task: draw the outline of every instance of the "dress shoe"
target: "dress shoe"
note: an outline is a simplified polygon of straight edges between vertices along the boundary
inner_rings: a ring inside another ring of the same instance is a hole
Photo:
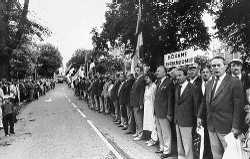
[[[127,127],[123,127],[122,130],[127,130],[128,128]]]
[[[123,124],[119,124],[121,125],[118,125],[118,127],[123,127]]]
[[[151,140],[151,141],[147,143],[148,148],[149,147],[155,145],[157,143],[155,141]]]
[[[165,159],[171,156],[170,154],[163,154],[159,157],[162,159]]]
[[[163,150],[158,150],[156,151],[154,152],[156,153],[163,153]]]
[[[143,140],[142,139],[142,137],[136,136],[138,137],[136,137],[132,140],[137,141]]]
[[[118,125],[122,123],[120,121],[116,121],[116,122],[114,123]]]
[[[124,134],[132,134],[134,133],[129,131]]]

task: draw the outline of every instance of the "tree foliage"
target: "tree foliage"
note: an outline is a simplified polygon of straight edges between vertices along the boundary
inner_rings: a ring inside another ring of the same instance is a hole
[[[243,56],[243,60],[250,56],[250,1],[248,0],[240,0],[236,1],[226,1],[222,4],[222,8],[217,12],[216,13],[218,17],[216,20],[216,25],[218,29],[218,37],[224,41],[230,46],[232,47],[234,53],[235,52],[241,52]]]
[[[163,55],[172,52],[194,47],[204,49],[208,48],[210,38],[206,28],[202,20],[202,14],[208,7],[208,3],[212,0],[179,0],[179,2],[174,3],[164,0],[143,0],[142,20],[142,25],[144,52],[143,61],[151,64],[152,67],[163,62]],[[103,26],[103,30],[100,34],[105,40],[102,42],[109,42],[113,46],[117,43],[122,42],[127,48],[129,43],[133,50],[135,50],[136,44],[136,37],[135,33],[138,10],[138,0],[122,0],[118,1],[114,1],[108,5],[108,9],[105,15],[106,20]]]
[[[38,57],[36,66],[38,71],[38,74],[45,77],[53,77],[54,73],[62,66],[62,57],[58,49],[59,48],[57,48],[50,44],[43,44],[45,45],[41,45],[39,49],[39,55]]]
[[[119,71],[123,71],[124,67],[124,65],[122,59],[117,58],[110,55],[109,55],[97,62],[96,66],[95,71],[100,73],[102,74],[106,73],[113,74],[115,72]]]
[[[67,62],[66,66],[68,67],[72,67],[76,69],[81,68],[79,67],[85,65],[85,62],[89,60],[86,59],[90,59],[90,58],[92,51],[90,50],[81,49],[77,49],[74,53],[70,60]]]
[[[13,51],[22,52],[22,48],[21,50],[22,45],[30,42],[36,37],[40,39],[41,40],[43,40],[44,36],[50,35],[50,32],[47,27],[44,26],[28,18],[29,8],[29,0],[25,0],[23,1],[23,5],[19,0],[1,0],[0,3],[0,54],[1,60],[6,61],[5,65],[7,65],[7,67],[2,65],[0,66],[1,68],[1,72],[10,72],[5,68],[9,68],[8,66],[11,59],[16,57],[15,53],[17,53]],[[2,76],[2,73],[0,73],[0,76]],[[13,57],[12,58],[12,53],[13,53]]]

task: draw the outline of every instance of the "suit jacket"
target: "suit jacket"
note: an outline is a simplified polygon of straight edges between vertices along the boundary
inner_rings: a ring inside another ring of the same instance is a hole
[[[176,87],[175,92],[175,110],[174,119],[175,123],[181,126],[186,127],[193,127],[195,123],[196,115],[195,108],[197,104],[197,102],[195,94],[195,88],[192,83],[188,83],[181,96],[178,94],[180,94],[180,90],[179,92],[178,89],[179,86]]]
[[[202,85],[202,80],[200,76],[193,82],[192,86],[193,84],[193,88],[197,102],[197,105],[194,107],[195,111],[195,116],[197,116],[200,104],[201,104],[202,98],[203,97],[202,88],[201,89]]]
[[[117,81],[116,81],[112,89],[111,90],[111,97],[110,97],[112,101],[117,101],[118,99],[118,90],[121,83],[119,80]]]
[[[138,80],[137,78],[133,84],[130,94],[130,105],[133,107],[138,107],[142,105],[143,107],[144,101],[144,97],[145,87],[145,83],[144,76],[141,76]]]
[[[158,118],[167,118],[167,116],[169,116],[173,117],[174,113],[174,86],[172,81],[168,78],[166,78],[162,83],[161,85],[157,84],[156,94],[155,95],[154,106],[155,116]]]
[[[233,77],[230,75],[226,75],[219,87],[215,93],[214,97],[212,99],[211,96],[212,88],[215,81],[215,79],[210,80],[207,84],[206,87],[205,96],[203,99],[199,112],[198,117],[201,117],[204,112],[203,113],[205,106],[207,109],[207,122],[208,130],[212,131],[216,131],[223,134],[226,134],[230,132],[232,128],[240,129],[241,122],[240,117],[243,111],[244,101],[243,92],[243,88],[241,82],[237,79]]]
[[[130,79],[126,81],[122,87],[120,91],[119,98],[119,104],[121,105],[128,106],[130,103],[130,93],[132,86],[134,82],[134,79]]]

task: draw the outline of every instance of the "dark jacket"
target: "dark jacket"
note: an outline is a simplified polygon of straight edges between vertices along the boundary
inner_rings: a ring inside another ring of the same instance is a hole
[[[117,101],[118,99],[118,90],[121,83],[118,79],[114,84],[113,89],[112,87],[111,91],[110,95],[111,93],[110,97],[112,101]]]
[[[196,117],[195,113],[195,108],[197,104],[197,100],[195,94],[195,90],[194,86],[190,83],[188,83],[181,96],[179,95],[180,93],[180,89],[178,88],[179,86],[176,87],[175,92],[175,110],[174,119],[175,123],[183,127],[193,127],[195,122]]]
[[[174,113],[174,86],[172,81],[168,78],[166,78],[162,83],[161,85],[157,84],[157,87],[155,97],[154,106],[155,116],[158,118],[167,118],[167,116],[169,116],[173,117]]]
[[[4,104],[1,106],[2,110],[2,116],[5,117],[6,115],[14,113],[14,105],[11,103],[7,103],[9,104]]]
[[[119,103],[120,105],[129,106],[130,102],[130,92],[132,88],[133,82],[134,84],[134,79],[130,79],[126,81],[120,91],[119,98]]]
[[[132,107],[136,107],[143,106],[144,102],[144,97],[145,87],[145,83],[144,76],[140,76],[138,80],[137,78],[133,84],[130,94],[130,106]]]
[[[243,111],[244,102],[243,91],[242,83],[237,79],[233,77],[230,75],[226,75],[216,92],[213,98],[211,98],[211,94],[213,85],[215,81],[214,79],[209,81],[206,86],[205,96],[203,99],[198,115],[198,117],[201,117],[203,113],[205,106],[207,109],[207,120],[208,130],[212,131],[216,131],[219,133],[226,134],[230,132],[232,128],[239,129],[240,129],[241,125],[241,122],[240,117]]]
[[[201,86],[202,88],[202,80],[200,76],[198,76],[195,81],[194,81],[192,85],[193,85],[193,89],[197,102],[197,104],[194,108],[196,118],[198,113],[198,112],[200,104],[201,104],[203,96],[202,90]]]

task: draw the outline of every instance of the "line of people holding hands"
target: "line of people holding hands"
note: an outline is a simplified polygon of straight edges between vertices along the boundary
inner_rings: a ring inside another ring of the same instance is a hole
[[[235,138],[239,138],[243,134],[247,134],[250,122],[250,83],[249,72],[243,70],[243,65],[242,61],[238,59],[233,59],[228,65],[223,57],[217,56],[210,60],[209,64],[202,66],[196,64],[171,69],[167,69],[163,66],[159,66],[156,71],[152,74],[150,67],[146,65],[135,67],[135,75],[128,73],[117,73],[113,75],[104,75],[96,74],[89,78],[79,78],[73,81],[76,95],[88,102],[89,108],[101,113],[114,115],[114,123],[123,129],[126,134],[131,134],[134,141],[145,140],[148,147],[158,143],[159,147],[156,153],[160,153],[161,158],[167,158],[173,156],[178,156],[178,159],[194,159],[198,158],[211,159],[222,159],[227,146],[225,138],[228,134],[232,134]],[[196,128],[204,128],[204,152],[200,157],[200,137],[197,133]],[[246,143],[245,148],[249,148],[250,144]]]

